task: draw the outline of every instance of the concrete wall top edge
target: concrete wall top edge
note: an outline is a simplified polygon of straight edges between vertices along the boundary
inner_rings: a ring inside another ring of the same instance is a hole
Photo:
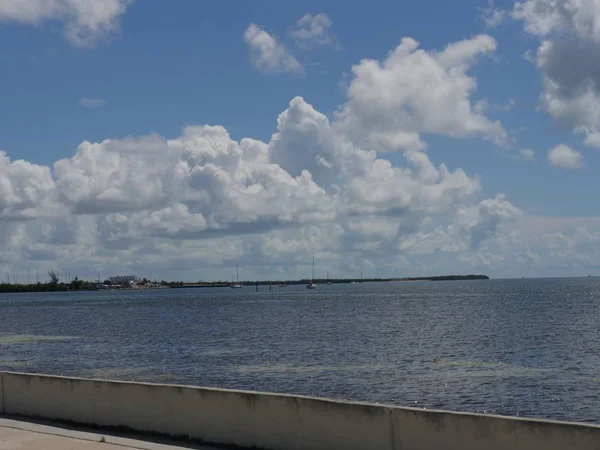
[[[499,420],[521,422],[528,422],[565,427],[572,427],[600,429],[600,425],[544,419],[531,418],[462,412],[408,407],[386,404],[352,401],[330,398],[267,392],[242,390],[199,386],[143,382],[97,379],[77,377],[8,371],[0,371],[0,376],[7,375],[42,378],[54,380],[63,380],[93,382],[100,382],[113,384],[147,386],[152,387],[182,388],[219,393],[243,394],[255,396],[263,396],[304,400],[341,405],[349,405],[379,408],[386,410],[390,413],[404,413],[463,416],[485,420]]]

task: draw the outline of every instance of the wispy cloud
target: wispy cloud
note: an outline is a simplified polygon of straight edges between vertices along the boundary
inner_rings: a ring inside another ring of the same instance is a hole
[[[500,9],[495,7],[494,1],[490,0],[487,7],[480,9],[482,18],[488,28],[495,28],[499,26],[508,16],[508,11]]]
[[[280,72],[304,73],[304,68],[297,59],[293,57],[283,45],[273,36],[267,32],[261,27],[253,23],[248,26],[244,34],[244,39],[251,49],[252,53],[252,62],[257,69],[267,72],[271,72],[275,73]]]
[[[526,148],[520,150],[520,153],[523,158],[528,161],[536,161],[535,151],[531,149]]]
[[[100,41],[119,30],[119,20],[134,0],[0,0],[0,21],[9,21],[33,25],[39,25],[45,22],[61,22],[64,27],[64,35],[73,46],[80,47],[93,47]]]
[[[102,99],[92,98],[83,98],[79,100],[79,105],[86,108],[99,108],[105,106],[106,102]]]
[[[314,15],[308,13],[298,20],[294,26],[290,28],[289,33],[290,37],[294,40],[297,46],[306,50],[319,46],[329,46],[335,48],[340,48],[339,44],[336,38],[331,31],[331,27],[333,23],[327,14],[322,13]]]

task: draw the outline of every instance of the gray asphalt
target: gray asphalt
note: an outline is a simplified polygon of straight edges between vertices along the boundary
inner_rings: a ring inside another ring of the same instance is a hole
[[[97,431],[91,432],[66,428],[62,426],[29,422],[4,418],[0,418],[0,450],[117,450],[122,449],[161,450],[181,450],[185,449],[206,450],[217,450],[212,447],[202,446],[188,446],[175,443],[150,442],[147,438],[137,439],[133,436],[117,436]]]

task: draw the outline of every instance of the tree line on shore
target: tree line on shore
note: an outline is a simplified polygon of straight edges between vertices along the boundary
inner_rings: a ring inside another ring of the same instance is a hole
[[[50,281],[24,284],[10,283],[0,283],[0,293],[27,292],[49,292],[95,290],[99,288],[98,283],[82,280],[76,277],[68,282],[61,282],[56,272],[50,270],[49,274]],[[390,278],[341,279],[337,278],[312,280],[319,285],[328,282],[335,284],[350,283],[373,282],[406,281],[440,281],[463,280],[486,280],[490,278],[485,275],[447,275],[445,276]],[[146,278],[141,278],[136,284],[141,287],[146,286],[173,288],[191,286],[228,286],[232,283],[228,281],[201,281],[195,282],[173,281],[151,281]],[[246,281],[240,282],[246,286],[265,285],[287,285],[304,284],[309,280],[291,280],[287,281]],[[100,284],[111,287],[111,281],[107,279]]]
[[[96,290],[101,286],[112,287],[112,282],[108,279],[100,282],[96,281],[92,281],[82,280],[76,277],[67,282],[61,281],[57,272],[53,271],[48,271],[49,281],[23,284],[15,283],[0,283],[0,293],[25,292],[51,292]],[[143,286],[150,285],[156,285],[166,287],[184,285],[184,281],[176,282],[169,282],[164,280],[152,282],[146,278],[142,278],[136,284]]]

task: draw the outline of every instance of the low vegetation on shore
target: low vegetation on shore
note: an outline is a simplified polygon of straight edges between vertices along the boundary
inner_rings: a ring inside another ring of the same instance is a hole
[[[101,283],[81,280],[77,277],[68,282],[61,282],[57,274],[53,271],[49,272],[50,281],[24,284],[12,283],[0,283],[0,293],[33,292],[47,292],[78,291],[106,289],[129,289],[162,288],[209,287],[228,287],[232,283],[225,281],[209,282],[201,281],[194,283],[179,281],[151,281],[144,278],[130,286],[112,286],[109,280],[105,280]],[[328,283],[335,284],[363,283],[403,281],[442,281],[465,280],[486,280],[490,278],[485,275],[448,275],[444,276],[391,278],[338,279],[318,279],[312,280],[317,284],[324,284]],[[268,281],[246,281],[240,282],[246,286],[268,286],[305,284],[308,280]]]

